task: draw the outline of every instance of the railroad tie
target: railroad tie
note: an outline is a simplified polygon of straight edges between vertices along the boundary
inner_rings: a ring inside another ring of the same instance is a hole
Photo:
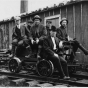
[[[3,75],[4,76],[0,76],[0,86],[2,87],[6,87],[15,86],[16,85],[13,81],[9,80],[9,78],[8,77]]]
[[[68,86],[61,84],[63,85],[56,85],[52,87],[68,87]]]
[[[26,79],[22,78],[18,79],[12,81],[16,83],[16,86],[20,86],[20,87],[24,86],[28,86],[26,82]]]
[[[36,87],[34,86],[38,87],[37,83],[38,85],[39,83],[39,82],[35,80],[26,82],[29,86],[30,87]]]
[[[41,84],[36,84],[40,87],[52,87],[53,85],[54,84],[47,83],[43,83]]]

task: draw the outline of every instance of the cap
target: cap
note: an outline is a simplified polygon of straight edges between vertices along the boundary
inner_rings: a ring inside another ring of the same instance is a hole
[[[30,21],[29,19],[27,23],[32,23],[34,22],[30,19]]]
[[[39,19],[41,22],[42,20],[39,15],[35,15],[33,19],[34,22],[35,19]]]
[[[52,23],[52,21],[50,20],[46,20],[46,23]]]
[[[63,21],[67,21],[67,25],[68,23],[68,21],[65,17],[61,19],[60,23],[61,25]]]

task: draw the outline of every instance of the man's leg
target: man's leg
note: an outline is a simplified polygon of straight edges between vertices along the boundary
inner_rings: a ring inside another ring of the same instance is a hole
[[[82,44],[77,41],[74,41],[74,44],[73,49],[76,51],[74,52],[76,52],[79,47],[82,51],[83,51],[85,55],[88,55],[88,50],[82,46]],[[76,50],[75,50],[75,49],[76,49]]]
[[[60,56],[60,61],[65,75],[66,76],[68,77],[69,75],[68,71],[67,62],[64,57],[65,56]]]
[[[13,57],[15,55],[15,51],[18,41],[19,40],[15,39],[12,41],[12,51]]]
[[[40,55],[43,44],[43,40],[41,40],[40,42],[39,40],[38,46],[37,57],[37,58],[41,58]]]
[[[54,56],[49,56],[48,59],[50,59],[58,70],[62,79],[63,77],[64,79],[65,75],[63,69],[61,65],[60,58],[58,56],[58,58]]]

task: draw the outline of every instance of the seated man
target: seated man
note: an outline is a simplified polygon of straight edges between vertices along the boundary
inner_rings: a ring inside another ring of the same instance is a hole
[[[40,16],[36,15],[33,19],[34,23],[31,28],[30,31],[30,35],[31,45],[32,51],[37,50],[37,58],[40,58],[40,54],[39,56],[40,53],[43,40],[47,35],[47,32],[45,28],[41,23],[42,19],[41,20]]]
[[[61,25],[57,30],[57,34],[56,35],[58,38],[59,39],[62,41],[71,41],[69,40],[74,41],[73,49],[75,50],[75,53],[79,47],[82,51],[83,51],[85,55],[88,55],[88,50],[85,49],[82,45],[83,44],[81,44],[77,41],[72,39],[72,38],[68,36],[66,29],[68,24],[68,20],[66,18],[62,18],[61,22],[60,20],[60,25]],[[64,51],[60,52],[63,53],[63,52]]]
[[[26,26],[25,35],[26,33],[28,40],[30,36],[30,31],[32,24],[33,26],[33,22],[30,18],[30,21],[29,19],[26,25]]]
[[[47,36],[51,35],[50,34],[51,27],[53,26],[52,23],[52,21],[48,20],[46,20],[46,24]]]
[[[25,41],[27,37],[25,33],[26,27],[23,25],[24,26],[20,26],[20,17],[15,17],[15,27],[13,28],[12,41],[12,53],[14,57],[15,53],[15,50],[17,45],[22,45],[23,43],[23,38]]]
[[[45,53],[47,57],[46,58],[52,61],[57,68],[60,74],[61,78],[65,79],[69,79],[70,78],[68,72],[68,70],[67,63],[63,57],[58,56],[57,52],[56,54],[57,50],[58,48],[59,50],[59,42],[60,42],[56,36],[56,27],[53,26],[51,30],[50,31],[50,36],[49,36],[44,40],[43,47],[45,51]]]

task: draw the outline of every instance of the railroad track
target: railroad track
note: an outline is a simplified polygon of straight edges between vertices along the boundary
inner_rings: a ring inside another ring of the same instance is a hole
[[[4,75],[10,78],[14,78],[17,79],[15,78],[20,79],[26,79],[27,82],[30,80],[34,81],[32,80],[38,80],[38,82],[40,82],[52,84],[52,86],[57,85],[61,85],[59,84],[70,86],[84,87],[88,87],[88,79],[86,78],[85,80],[85,76],[83,79],[83,75],[81,79],[81,74],[79,77],[77,77],[77,74],[74,74],[71,79],[67,80],[59,79],[56,77],[55,76],[51,77],[41,77],[32,73],[32,72],[21,71],[19,74],[9,72],[9,71],[6,70],[2,71],[4,70],[0,71],[0,75]]]

